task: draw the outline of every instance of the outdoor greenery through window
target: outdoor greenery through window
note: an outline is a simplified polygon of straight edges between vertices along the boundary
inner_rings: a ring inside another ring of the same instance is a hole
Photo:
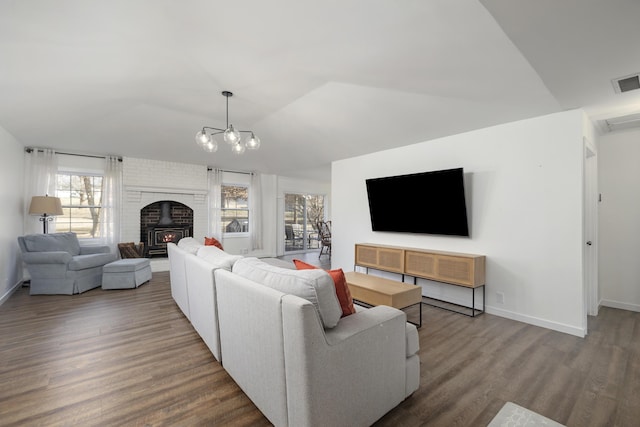
[[[226,233],[243,233],[249,231],[249,215],[248,192],[248,187],[240,185],[222,185],[221,190],[221,202],[222,230]]]
[[[92,238],[99,237],[99,222],[102,198],[102,185],[103,177],[98,175],[81,175],[70,173],[57,173],[56,196],[60,198],[64,214],[56,217],[56,232],[75,232],[79,238]]]

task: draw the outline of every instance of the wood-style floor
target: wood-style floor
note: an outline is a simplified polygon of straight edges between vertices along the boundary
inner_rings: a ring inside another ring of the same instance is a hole
[[[75,296],[30,296],[27,288],[20,288],[0,308],[0,426],[183,426],[222,425],[258,426],[270,424],[215,360],[171,298],[168,273],[154,273],[152,281],[137,289],[104,291],[98,288]],[[376,426],[486,426],[506,401],[511,401],[569,426],[640,426],[640,313],[603,308],[597,318],[590,319],[590,335],[583,339],[486,314],[472,318],[424,305],[424,325],[420,330],[421,385],[419,390],[380,420]]]

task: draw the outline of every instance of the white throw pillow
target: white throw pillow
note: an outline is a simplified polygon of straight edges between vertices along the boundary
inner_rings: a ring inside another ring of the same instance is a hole
[[[240,255],[232,255],[214,246],[201,246],[197,251],[196,255],[210,263],[214,266],[219,268],[223,268],[231,272],[232,267],[237,260],[244,258]]]
[[[334,282],[330,275],[325,271],[321,269],[295,270],[270,265],[256,258],[241,258],[234,263],[232,271],[236,274],[284,293],[298,296],[311,302],[316,308],[325,328],[332,328],[336,326],[342,315],[342,310],[336,294]]]
[[[195,255],[198,249],[204,245],[196,240],[195,238],[191,237],[186,237],[178,240],[177,246],[187,252]]]

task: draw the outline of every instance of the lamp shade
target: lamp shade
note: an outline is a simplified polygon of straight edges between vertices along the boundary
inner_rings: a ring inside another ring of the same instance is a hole
[[[63,215],[63,212],[60,199],[56,197],[42,196],[33,196],[31,202],[29,210],[29,214],[34,215]]]

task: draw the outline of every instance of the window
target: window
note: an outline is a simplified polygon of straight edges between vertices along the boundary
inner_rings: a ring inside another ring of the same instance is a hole
[[[59,172],[56,179],[56,196],[60,198],[64,215],[56,217],[56,232],[75,232],[79,238],[91,238],[100,237],[99,226],[101,207],[103,177],[99,175],[79,174]]]
[[[238,185],[225,185],[223,184],[221,188],[221,205],[222,229],[224,233],[245,233],[249,231],[249,219],[248,186]]]

